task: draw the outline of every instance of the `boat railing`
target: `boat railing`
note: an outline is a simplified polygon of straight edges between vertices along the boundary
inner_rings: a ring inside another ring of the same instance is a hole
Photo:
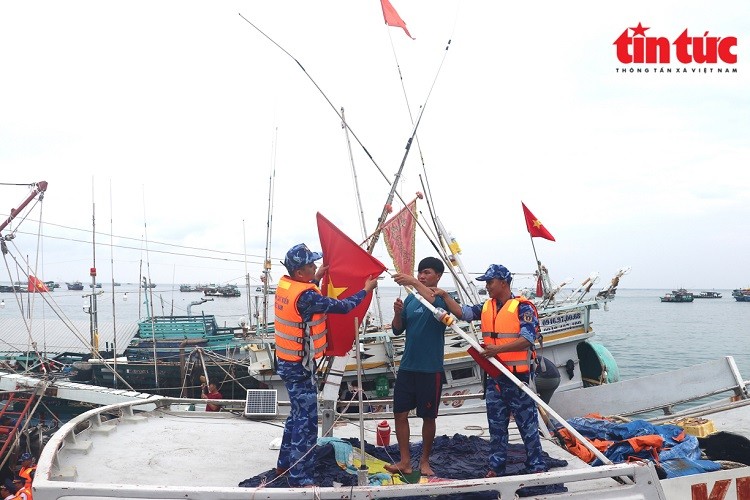
[[[136,401],[96,408],[74,418],[53,435],[40,456],[34,484],[35,496],[42,500],[62,498],[121,498],[200,499],[221,498],[230,500],[251,498],[257,493],[268,499],[309,498],[310,491],[297,488],[244,488],[233,486],[205,486],[125,484],[78,482],[74,466],[69,466],[61,456],[62,452],[87,453],[96,445],[91,438],[95,435],[106,435],[116,431],[119,425],[138,424],[148,419],[174,415],[181,417],[190,413],[196,418],[209,419],[230,419],[239,417],[228,413],[184,412],[178,410],[191,401],[206,401],[174,398],[154,398],[148,402]],[[604,500],[630,498],[663,498],[655,467],[649,462],[632,462],[621,464],[563,470],[535,474],[393,486],[315,487],[314,496],[321,499],[360,498],[408,498],[419,495],[467,494],[477,492],[498,492],[498,498],[516,498],[516,493],[521,488],[576,484],[576,492],[547,493],[544,498],[595,498]],[[136,412],[139,407],[153,408],[157,407],[149,414]],[[108,420],[104,416],[117,412],[119,417]],[[615,479],[629,477],[625,484]],[[211,400],[212,404],[226,400]]]
[[[720,359],[684,368],[593,387],[556,392],[549,403],[563,418],[582,416],[591,413],[607,415],[633,416],[662,410],[665,415],[674,415],[676,406],[683,405],[694,407],[721,394],[731,393],[732,399],[748,399],[748,382],[743,380],[732,356],[727,356]]]

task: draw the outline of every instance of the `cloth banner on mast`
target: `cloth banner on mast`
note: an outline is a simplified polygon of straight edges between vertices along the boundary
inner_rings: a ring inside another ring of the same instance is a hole
[[[386,266],[369,254],[318,212],[316,217],[323,258],[323,265],[330,266],[321,283],[322,295],[342,300],[362,290],[365,280],[369,277],[376,278],[386,270]],[[356,335],[354,318],[358,318],[358,324],[361,325],[372,298],[372,294],[368,294],[360,304],[347,314],[332,314],[327,316],[327,344],[326,355],[342,356],[350,351]]]
[[[417,219],[416,204],[416,197],[389,220],[385,222],[381,228],[383,239],[389,254],[393,260],[394,266],[397,272],[411,275],[414,273],[415,251],[416,217]]]
[[[45,292],[49,292],[48,286],[43,282],[34,276],[29,274],[28,281],[28,292],[34,293]]]
[[[410,38],[415,39],[411,35],[406,27],[405,23],[392,5],[389,0],[381,0],[381,5],[386,26],[387,25],[393,27],[401,27]]]
[[[522,206],[526,223],[527,229],[531,237],[540,237],[548,240],[555,241],[555,238],[551,234],[544,226],[541,221],[532,214],[522,201]]]

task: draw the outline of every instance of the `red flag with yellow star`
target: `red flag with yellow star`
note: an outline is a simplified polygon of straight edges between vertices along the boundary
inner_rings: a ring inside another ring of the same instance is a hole
[[[541,221],[530,212],[522,201],[522,206],[526,222],[527,229],[532,238],[535,237],[539,237],[554,241],[556,240],[544,226]]]
[[[368,277],[378,277],[386,268],[381,262],[369,254],[322,215],[317,213],[317,222],[323,258],[323,266],[328,264],[329,268],[321,283],[321,292],[326,296],[338,299],[344,299],[360,291]],[[331,314],[327,315],[328,343],[326,355],[342,356],[351,350],[355,337],[355,326],[354,317],[358,318],[357,324],[361,325],[370,303],[372,295],[368,294],[360,304],[347,314]]]
[[[34,276],[29,274],[28,279],[28,292],[34,293],[49,292],[48,286],[43,282]]]

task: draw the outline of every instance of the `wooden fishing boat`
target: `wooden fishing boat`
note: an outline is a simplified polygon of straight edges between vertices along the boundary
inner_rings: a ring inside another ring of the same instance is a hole
[[[666,294],[660,298],[661,302],[689,303],[694,301],[694,295],[690,292],[683,288],[678,290],[674,290],[670,293]]]
[[[546,473],[533,474],[512,473],[503,477],[483,478],[484,470],[478,470],[471,479],[445,477],[434,463],[439,479],[414,478],[415,484],[391,484],[378,473],[383,465],[373,454],[377,422],[390,414],[376,414],[365,420],[348,413],[330,413],[322,419],[321,435],[355,444],[348,448],[353,456],[351,473],[340,473],[351,480],[348,484],[305,488],[288,488],[274,481],[278,451],[274,446],[283,433],[278,408],[290,403],[277,400],[265,391],[251,391],[244,400],[217,402],[236,411],[203,412],[201,400],[150,399],[94,409],[70,421],[51,440],[40,457],[34,487],[35,499],[54,500],[71,497],[176,499],[181,498],[321,498],[325,499],[398,498],[451,494],[456,498],[481,492],[512,499],[522,488],[536,498],[666,499],[709,498],[708,492],[720,490],[725,499],[743,499],[750,476],[750,461],[741,449],[747,441],[750,412],[748,389],[731,357],[726,358],[674,371],[590,389],[556,393],[549,406],[553,429],[557,418],[568,421],[591,411],[622,418],[661,409],[670,414],[645,420],[650,424],[677,426],[681,421],[686,431],[700,435],[703,450],[718,469],[709,473],[685,469],[683,459],[661,460],[659,471],[653,461],[645,460],[594,466],[564,448],[550,431],[543,429],[542,443],[549,463],[557,465]],[[480,409],[439,416],[440,432],[480,441],[488,438],[479,430],[486,426],[486,416]],[[195,474],[205,466],[205,457],[214,454],[220,448],[225,466],[212,468],[212,474]],[[366,465],[362,469],[364,478],[383,481],[358,485],[359,441],[364,436]],[[265,476],[268,482],[252,487],[237,487],[248,479]],[[510,446],[518,446],[521,437],[511,423]],[[101,417],[105,410],[120,416],[109,421]],[[331,445],[329,440],[319,439],[318,450]],[[698,428],[685,422],[704,421]],[[133,474],[134,470],[147,470],[149,474]],[[734,441],[734,447],[716,445]],[[455,450],[454,463],[462,456]],[[417,418],[410,425],[420,425]]]
[[[712,291],[701,291],[701,292],[697,294],[693,294],[694,298],[697,299],[717,299],[722,298],[722,294],[720,292]]]

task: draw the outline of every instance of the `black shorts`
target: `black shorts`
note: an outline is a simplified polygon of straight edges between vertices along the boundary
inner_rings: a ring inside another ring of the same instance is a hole
[[[417,417],[433,419],[437,417],[440,404],[442,389],[445,382],[445,372],[430,373],[399,370],[394,389],[394,413],[404,413],[416,408]]]

